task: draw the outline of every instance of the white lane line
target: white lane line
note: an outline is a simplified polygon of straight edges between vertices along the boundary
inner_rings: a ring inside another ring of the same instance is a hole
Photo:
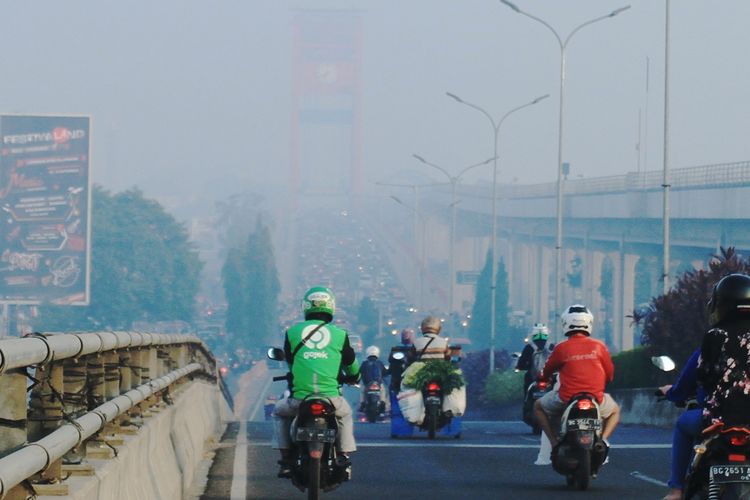
[[[540,442],[540,438],[534,438],[526,436],[521,436],[520,435],[521,439],[539,444]]]
[[[243,418],[240,423],[235,450],[233,469],[233,476],[230,495],[230,500],[246,500],[247,475],[247,450],[248,446],[247,433],[247,421]]]
[[[250,412],[247,420],[253,421],[257,421],[257,414],[265,400],[265,396],[272,382],[272,375],[270,375],[260,393],[258,398],[251,412]]]
[[[634,478],[664,487],[668,487],[667,483],[651,477],[641,473],[637,471],[634,471],[629,474]]]
[[[433,442],[424,441],[404,442],[399,441],[387,442],[363,442],[359,441],[356,446],[364,448],[368,447],[377,448],[400,448],[423,447],[460,448],[476,448],[499,449],[538,449],[540,444],[496,444]],[[671,448],[670,444],[625,444],[623,445],[612,445],[611,448],[618,449],[644,449]],[[252,446],[271,446],[271,441],[251,441],[246,444]]]

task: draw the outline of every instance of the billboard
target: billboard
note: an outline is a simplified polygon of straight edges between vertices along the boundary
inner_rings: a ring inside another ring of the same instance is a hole
[[[50,116],[0,115],[0,302],[11,304],[34,304],[87,305],[89,300],[90,235],[90,118],[78,116]]]

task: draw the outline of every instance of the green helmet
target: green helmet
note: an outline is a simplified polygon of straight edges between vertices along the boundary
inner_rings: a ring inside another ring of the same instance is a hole
[[[306,320],[310,314],[317,313],[324,313],[330,315],[332,319],[335,312],[335,297],[331,290],[326,287],[320,286],[316,286],[309,289],[305,294],[302,303],[303,313]]]

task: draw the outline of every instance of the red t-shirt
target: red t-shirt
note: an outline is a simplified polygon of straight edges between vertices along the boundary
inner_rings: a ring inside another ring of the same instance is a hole
[[[614,374],[614,368],[611,357],[604,343],[583,334],[573,334],[569,339],[556,345],[547,361],[543,370],[543,377],[547,378],[555,372],[559,373],[560,380],[559,397],[565,403],[575,394],[581,392],[588,392],[595,395],[600,404],[602,400],[606,383],[612,382]]]

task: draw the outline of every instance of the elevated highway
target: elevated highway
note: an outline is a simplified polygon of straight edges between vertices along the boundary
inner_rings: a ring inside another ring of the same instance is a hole
[[[636,306],[661,293],[662,219],[662,171],[649,171],[608,177],[566,180],[564,184],[563,225],[563,260],[566,266],[562,278],[560,304],[580,300],[594,310],[600,332],[614,350],[627,349],[639,344],[639,336],[628,317]],[[723,247],[733,246],[746,256],[750,251],[750,227],[746,200],[750,198],[750,161],[674,169],[671,173],[671,277],[687,269],[702,268]],[[508,269],[511,306],[516,320],[529,324],[540,320],[555,324],[554,293],[556,222],[556,183],[529,185],[502,184],[498,188],[498,253]],[[478,272],[484,264],[491,230],[492,195],[491,185],[459,185],[457,190],[455,248],[455,271]],[[433,188],[418,200],[424,212],[438,215],[427,218],[425,234],[427,276],[439,287],[431,297],[447,311],[448,269],[451,212],[449,188]],[[456,282],[452,310],[466,310],[474,299],[474,286]],[[395,206],[384,210],[385,226],[395,227]],[[517,344],[520,339],[500,339],[499,343]],[[408,225],[402,224],[407,229],[400,237],[409,242]],[[402,282],[411,283],[415,278],[405,277]]]

